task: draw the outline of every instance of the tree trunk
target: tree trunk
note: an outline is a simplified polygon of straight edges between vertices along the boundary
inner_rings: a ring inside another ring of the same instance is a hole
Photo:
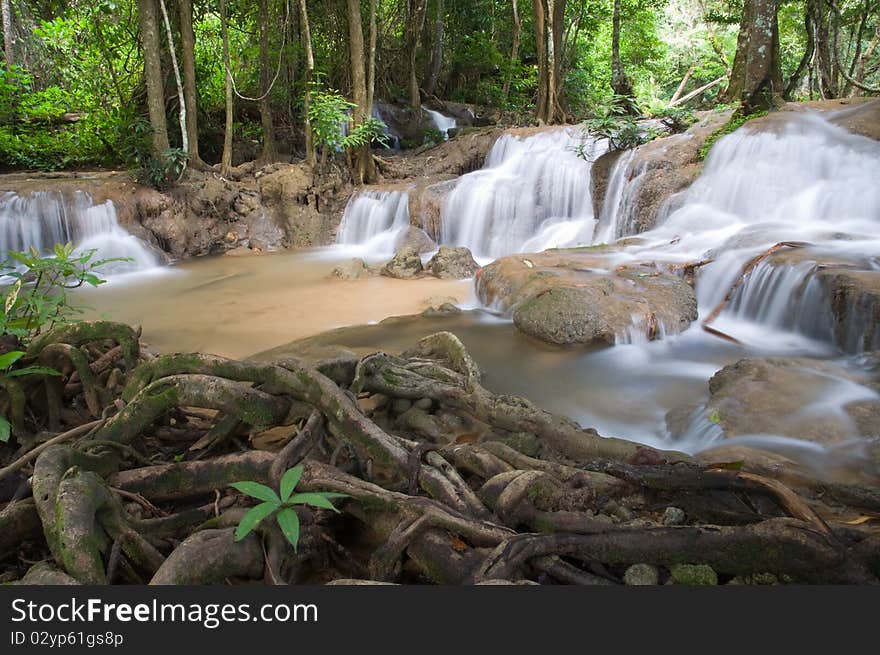
[[[180,0],[178,5],[180,20],[184,96],[186,105],[188,109],[186,116],[186,126],[188,138],[190,165],[201,169],[204,165],[199,153],[198,136],[197,105],[197,93],[194,50],[195,46],[195,36],[193,28],[193,21],[192,0]]]
[[[517,0],[512,0],[512,6],[514,26],[512,38],[510,61],[508,74],[503,87],[503,97],[505,101],[508,99],[512,78],[514,74],[514,67],[519,56],[519,51],[521,36],[521,21],[518,10]]]
[[[300,13],[301,35],[305,50],[306,58],[306,68],[304,78],[305,89],[304,104],[304,123],[306,154],[306,159],[309,164],[315,165],[315,155],[314,138],[311,128],[309,115],[311,82],[315,65],[307,9],[305,0],[300,0]]]
[[[821,97],[825,99],[831,99],[837,96],[833,59],[831,38],[829,34],[829,23],[830,13],[826,12],[822,0],[808,0],[808,11],[811,17],[814,28],[814,37],[816,66],[818,74],[818,86]]]
[[[547,123],[547,108],[548,98],[547,93],[548,77],[546,43],[546,18],[544,0],[532,0],[536,49],[538,68],[538,89],[536,103],[536,117],[539,122]]]
[[[736,53],[729,84],[724,98],[729,102],[740,102],[747,111],[762,108],[767,108],[775,104],[784,91],[784,85],[781,72],[777,13],[780,0],[745,0]]]
[[[268,0],[259,0],[260,60],[261,88],[260,112],[263,135],[263,145],[261,161],[267,164],[273,162],[277,157],[273,119],[271,110],[270,89],[272,83],[271,74],[271,68],[269,60],[269,23]]]
[[[233,114],[233,92],[231,66],[228,33],[228,18],[226,8],[226,0],[220,0],[221,26],[221,34],[225,75],[225,114],[224,141],[221,159],[221,176],[227,176],[231,172],[232,164]]]
[[[189,152],[187,127],[186,123],[187,107],[185,99],[183,85],[177,60],[172,30],[166,6],[164,0],[159,0],[159,4],[161,11],[166,32],[166,37],[176,84],[178,95],[179,121],[181,136],[181,149],[185,152]]]
[[[630,115],[638,113],[633,87],[624,69],[620,56],[620,0],[614,0],[612,19],[612,65],[611,86],[614,94],[621,97],[623,106]]]
[[[548,15],[551,19],[548,40],[549,60],[548,67],[552,74],[549,87],[552,100],[549,104],[551,123],[565,122],[565,113],[562,108],[562,92],[564,77],[562,65],[563,61],[563,49],[566,0],[547,0],[548,6]]]
[[[409,0],[408,33],[407,46],[409,54],[409,103],[412,108],[418,110],[421,104],[417,72],[417,53],[424,24],[427,0]]]
[[[442,65],[445,24],[445,13],[444,0],[436,0],[436,13],[434,27],[434,38],[432,52],[430,72],[427,80],[425,84],[425,91],[427,95],[431,96],[435,94],[438,81]]]
[[[157,26],[156,5],[155,0],[138,0],[139,25],[144,57],[144,72],[149,114],[152,132],[153,155],[158,158],[164,158],[166,152],[169,148],[169,144],[165,112],[165,104],[160,56],[160,45]]]
[[[0,0],[0,14],[2,14],[2,23],[4,47],[6,71],[10,72],[11,68],[14,63],[14,36],[12,26],[12,9],[10,0]]]
[[[352,100],[356,106],[352,109],[352,119],[354,127],[362,125],[369,116],[370,109],[367,105],[367,94],[365,70],[365,56],[362,20],[360,8],[360,0],[347,0],[349,29],[350,51],[350,61],[352,85]],[[355,179],[361,184],[374,181],[376,177],[376,170],[368,144],[353,152],[353,164]]]
[[[369,56],[367,62],[367,104],[370,114],[372,114],[375,92],[376,49],[377,43],[377,23],[376,0],[370,0],[369,11]]]

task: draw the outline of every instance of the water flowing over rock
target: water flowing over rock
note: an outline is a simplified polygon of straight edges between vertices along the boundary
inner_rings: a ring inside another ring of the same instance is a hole
[[[97,204],[88,192],[78,191],[67,194],[60,191],[39,191],[23,196],[10,192],[0,195],[0,256],[5,261],[10,250],[21,251],[32,247],[42,253],[50,253],[55,244],[74,243],[80,251],[97,250],[94,259],[131,258],[131,262],[114,262],[102,267],[103,271],[124,272],[151,268],[160,264],[160,258],[155,250],[120,226],[113,201],[108,200]]]
[[[448,140],[450,130],[457,128],[457,120],[453,117],[447,116],[437,111],[432,110],[426,107],[421,108],[427,113],[437,130],[443,134],[444,140]]]
[[[594,225],[590,188],[590,163],[578,155],[577,148],[583,146],[587,157],[596,155],[605,148],[604,143],[584,138],[579,128],[558,128],[541,130],[525,130],[505,134],[495,142],[483,168],[460,178],[448,196],[442,210],[442,244],[467,246],[476,257],[493,258],[512,253],[590,242]]]
[[[353,195],[346,206],[337,236],[337,243],[350,246],[357,245],[366,253],[378,256],[392,253],[399,240],[409,228],[408,193],[400,191],[365,189]]]

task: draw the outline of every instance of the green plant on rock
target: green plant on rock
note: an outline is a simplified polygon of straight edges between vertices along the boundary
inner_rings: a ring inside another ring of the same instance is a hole
[[[32,247],[26,251],[8,251],[9,261],[0,264],[0,274],[13,282],[0,291],[4,312],[0,320],[0,336],[9,335],[23,343],[27,343],[42,331],[73,320],[84,310],[72,303],[68,291],[87,284],[96,287],[107,282],[99,276],[99,268],[113,262],[131,261],[131,258],[119,258],[93,259],[97,250],[76,251],[72,243],[56,244],[51,255],[43,255]]]
[[[268,486],[252,481],[235,482],[231,486],[236,490],[263,502],[250,509],[241,520],[235,531],[235,541],[241,541],[264,520],[274,515],[283,534],[296,551],[300,532],[300,521],[295,509],[296,505],[303,505],[340,512],[332,503],[330,499],[350,497],[346,494],[326,492],[293,493],[303,473],[304,469],[302,465],[298,465],[285,472],[280,481],[279,494]]]
[[[708,137],[701,147],[698,155],[700,160],[704,160],[709,154],[712,148],[719,139],[737,130],[749,121],[767,115],[767,110],[760,110],[752,113],[747,113],[740,111],[735,112],[728,122]]]
[[[316,147],[321,148],[325,154],[329,152],[339,152],[364,146],[376,142],[387,146],[388,138],[385,132],[387,125],[374,117],[369,117],[361,124],[350,128],[351,112],[356,106],[337,92],[324,90],[315,83],[310,93],[308,116]]]

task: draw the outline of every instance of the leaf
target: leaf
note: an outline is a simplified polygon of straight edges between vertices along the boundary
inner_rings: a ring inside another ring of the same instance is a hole
[[[0,442],[5,443],[9,441],[11,434],[11,426],[8,420],[4,417],[0,415]]]
[[[719,424],[722,420],[718,411],[714,409],[708,420],[712,423],[715,424]]]
[[[278,504],[274,502],[264,502],[252,508],[244,515],[235,531],[235,541],[240,541],[246,536],[265,518],[278,508]]]
[[[5,313],[8,315],[10,311],[13,307],[18,297],[22,282],[21,279],[17,279],[10,290],[8,295],[5,300]]]
[[[286,507],[277,513],[276,518],[277,522],[286,538],[291,544],[296,552],[300,531],[300,523],[299,518],[295,511]]]
[[[281,499],[286,502],[290,497],[299,481],[303,473],[304,469],[303,465],[298,465],[285,472],[280,481],[280,487]]]
[[[25,355],[25,351],[10,351],[0,356],[0,369],[5,370],[12,366],[18,360]]]
[[[324,509],[328,509],[338,513],[340,511],[330,502],[330,498],[335,497],[349,497],[345,494],[319,493],[303,493],[294,495],[288,502],[291,504],[302,504]]]
[[[245,494],[264,501],[280,504],[280,499],[274,490],[265,485],[256,482],[248,481],[234,482],[230,486]]]

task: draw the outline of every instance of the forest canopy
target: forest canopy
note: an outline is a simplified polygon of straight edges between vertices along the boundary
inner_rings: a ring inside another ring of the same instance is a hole
[[[373,110],[378,101],[414,108],[437,101],[465,103],[505,124],[573,122],[601,114],[609,104],[625,97],[630,113],[659,115],[673,107],[700,109],[726,102],[765,106],[779,100],[825,99],[876,93],[880,83],[880,0],[258,0],[1,0],[5,65],[0,72],[0,167],[49,170],[93,166],[137,166],[161,176],[184,165],[219,165],[225,169],[245,161],[313,156],[330,137],[317,128],[342,116],[354,155],[382,135]],[[369,162],[365,159],[358,176],[370,178]]]

